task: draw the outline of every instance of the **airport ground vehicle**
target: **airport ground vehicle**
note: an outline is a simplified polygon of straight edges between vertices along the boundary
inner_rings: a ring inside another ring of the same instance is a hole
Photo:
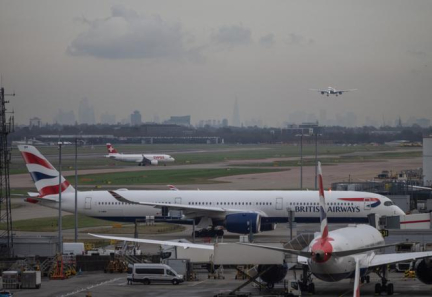
[[[174,285],[184,282],[183,276],[178,274],[172,268],[167,265],[163,264],[148,264],[136,263],[128,266],[127,274],[127,278],[128,284],[132,284],[135,282],[140,282],[146,285],[148,285],[154,282],[157,283],[171,283]]]
[[[78,243],[63,243],[63,252],[64,254],[73,255],[84,255],[85,253],[84,243],[80,242],[76,242]]]

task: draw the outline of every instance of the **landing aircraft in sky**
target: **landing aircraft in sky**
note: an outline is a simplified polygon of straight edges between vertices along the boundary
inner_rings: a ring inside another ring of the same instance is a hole
[[[332,87],[328,87],[327,89],[310,89],[310,90],[319,92],[320,93],[323,95],[327,95],[327,96],[331,95],[335,95],[336,96],[341,95],[345,92],[355,91],[358,89],[356,89],[338,90]]]

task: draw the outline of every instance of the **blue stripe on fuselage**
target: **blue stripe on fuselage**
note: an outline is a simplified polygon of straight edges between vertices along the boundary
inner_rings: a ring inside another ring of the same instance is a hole
[[[368,218],[352,217],[327,217],[328,223],[368,223]],[[124,217],[126,216],[118,217],[114,217],[94,216],[96,218],[113,221],[124,222],[134,222],[137,220],[141,221],[145,221],[146,217]],[[271,223],[287,223],[288,221],[287,217],[262,217],[261,220],[262,224]],[[161,221],[161,220],[169,222],[176,223],[191,225],[193,223],[190,221],[182,220],[175,217],[171,218],[167,218],[155,216],[155,220]],[[320,223],[320,218],[318,217],[295,217],[295,223]]]

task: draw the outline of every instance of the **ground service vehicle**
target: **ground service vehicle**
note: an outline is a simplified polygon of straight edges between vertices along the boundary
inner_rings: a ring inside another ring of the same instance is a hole
[[[160,283],[172,283],[173,285],[177,285],[184,281],[183,276],[178,274],[172,268],[167,265],[163,264],[147,264],[137,263],[132,265],[128,265],[127,278],[128,284],[132,284],[135,282],[140,282],[146,285],[153,283],[151,282]]]

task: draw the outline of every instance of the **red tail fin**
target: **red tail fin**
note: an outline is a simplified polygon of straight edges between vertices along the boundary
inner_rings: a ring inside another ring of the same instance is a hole
[[[112,143],[108,143],[106,144],[107,148],[109,154],[113,154],[118,153],[116,149],[110,144]]]

